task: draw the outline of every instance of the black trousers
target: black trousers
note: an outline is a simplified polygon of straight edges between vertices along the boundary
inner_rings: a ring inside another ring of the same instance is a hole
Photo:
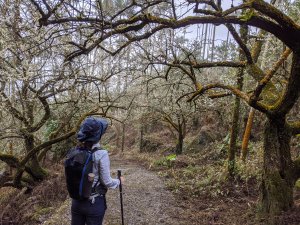
[[[106,201],[105,196],[99,196],[95,198],[95,202],[92,204],[91,200],[78,200],[72,199],[71,213],[72,215],[71,225],[102,225],[102,223],[104,216],[106,208]]]

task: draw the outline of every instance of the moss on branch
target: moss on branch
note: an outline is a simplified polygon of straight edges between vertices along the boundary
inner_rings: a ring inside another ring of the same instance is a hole
[[[292,135],[296,135],[300,134],[300,121],[295,121],[297,122],[291,122],[293,123],[289,122],[287,123],[288,125],[288,129],[289,127],[290,132]]]
[[[4,162],[10,166],[10,167],[14,167],[14,168],[18,167],[19,163],[19,159],[16,157],[10,154],[0,154],[0,160]]]
[[[300,157],[299,157],[293,162],[294,164],[294,172],[293,174],[295,183],[300,177]]]

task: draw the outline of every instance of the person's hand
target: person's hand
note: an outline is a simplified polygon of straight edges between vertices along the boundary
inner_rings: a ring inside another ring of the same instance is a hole
[[[120,178],[122,184],[124,184],[125,180],[125,179],[122,175]]]

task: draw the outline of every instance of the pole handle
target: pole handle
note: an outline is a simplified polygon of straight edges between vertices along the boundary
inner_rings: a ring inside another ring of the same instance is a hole
[[[122,185],[121,178],[122,174],[121,173],[121,169],[118,169],[117,171],[117,175],[120,183],[119,188],[121,193],[122,191]]]

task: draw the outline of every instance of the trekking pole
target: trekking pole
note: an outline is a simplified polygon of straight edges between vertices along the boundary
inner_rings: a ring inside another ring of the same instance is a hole
[[[124,225],[124,219],[123,204],[122,190],[121,175],[121,170],[118,170],[118,178],[120,181],[119,189],[120,193],[120,197],[121,209],[122,225]]]

